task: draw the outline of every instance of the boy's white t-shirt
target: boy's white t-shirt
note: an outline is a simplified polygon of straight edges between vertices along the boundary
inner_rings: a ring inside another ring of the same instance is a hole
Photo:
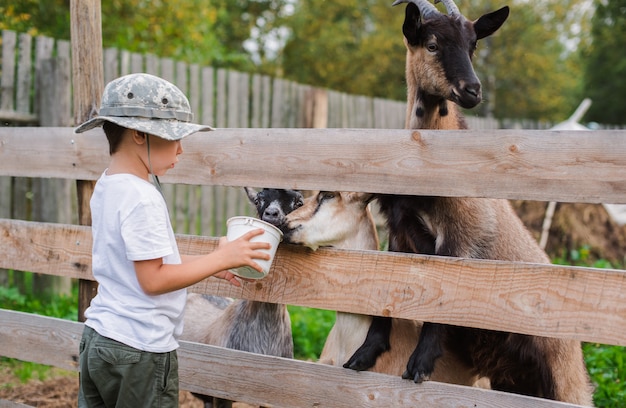
[[[153,352],[170,352],[178,347],[178,340],[183,328],[183,316],[186,299],[186,289],[149,297],[140,287],[135,271],[133,261],[162,258],[165,264],[179,264],[181,260],[164,198],[150,182],[130,174],[106,175],[106,170],[96,184],[91,200],[93,246],[92,255],[93,274],[99,284],[98,292],[85,312],[86,320],[85,324],[104,336],[141,350]]]

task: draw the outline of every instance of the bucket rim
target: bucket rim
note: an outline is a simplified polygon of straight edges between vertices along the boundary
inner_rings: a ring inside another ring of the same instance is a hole
[[[249,216],[233,216],[228,219],[226,223],[227,227],[231,222],[242,220],[246,221],[249,220],[254,223],[258,223],[264,226],[277,233],[281,240],[284,234],[279,228],[274,225],[263,220],[255,217]]]

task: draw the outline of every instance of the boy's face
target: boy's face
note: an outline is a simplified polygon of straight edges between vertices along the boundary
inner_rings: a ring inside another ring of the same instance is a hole
[[[178,155],[182,154],[183,150],[181,140],[173,141],[166,140],[156,136],[148,135],[150,146],[150,160],[152,168],[152,172],[157,176],[163,176],[168,170],[173,168],[178,161]]]

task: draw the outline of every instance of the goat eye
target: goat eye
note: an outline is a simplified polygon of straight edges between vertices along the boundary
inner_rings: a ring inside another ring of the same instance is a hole
[[[299,207],[303,206],[303,200],[298,200],[295,204],[295,208],[299,208]]]
[[[325,192],[323,195],[322,199],[325,200],[329,199],[333,199],[335,197],[335,193],[333,192]]]
[[[428,43],[426,47],[429,52],[436,52],[438,49],[438,45],[435,43]]]

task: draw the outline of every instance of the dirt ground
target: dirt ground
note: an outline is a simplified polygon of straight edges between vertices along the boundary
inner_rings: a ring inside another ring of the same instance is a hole
[[[558,203],[552,220],[546,251],[551,258],[562,257],[564,249],[567,255],[571,250],[577,250],[584,246],[589,246],[589,256],[591,260],[604,259],[609,261],[616,267],[624,267],[626,259],[626,225],[621,226],[614,222],[601,204]],[[524,223],[538,240],[541,234],[541,230],[547,206],[547,202],[523,201],[513,201],[513,205]]]
[[[73,372],[61,371],[54,371],[50,378],[43,381],[37,380],[33,380],[21,385],[19,379],[5,369],[0,369],[0,400],[4,399],[16,403],[21,403],[29,406],[51,408],[71,408],[77,406],[78,386],[78,374]],[[182,391],[179,400],[181,408],[203,408],[204,406],[202,402],[194,397],[188,391]]]
[[[0,407],[3,399],[15,403],[19,403],[29,406],[43,408],[73,408],[77,406],[78,386],[78,373],[53,368],[51,373],[45,381],[31,380],[24,384],[8,369],[0,366]],[[181,391],[179,398],[179,408],[204,408],[203,402],[196,398],[188,391]],[[232,408],[259,408],[245,403],[234,403]]]
[[[593,260],[602,258],[608,260],[619,267],[623,267],[626,253],[626,226],[620,226],[613,222],[602,205],[561,203],[557,205],[546,250],[552,258],[566,254],[585,245],[589,245],[589,257]],[[25,384],[20,384],[19,379],[5,368],[0,367],[0,400],[3,399],[36,407],[57,408],[75,407],[77,399],[77,373],[55,371],[46,381],[32,380]],[[539,240],[547,203],[541,202],[517,201],[513,205],[525,224],[537,239]],[[182,391],[180,397],[180,408],[203,408],[203,404],[188,392]],[[242,404],[234,404],[240,408],[249,406]]]

